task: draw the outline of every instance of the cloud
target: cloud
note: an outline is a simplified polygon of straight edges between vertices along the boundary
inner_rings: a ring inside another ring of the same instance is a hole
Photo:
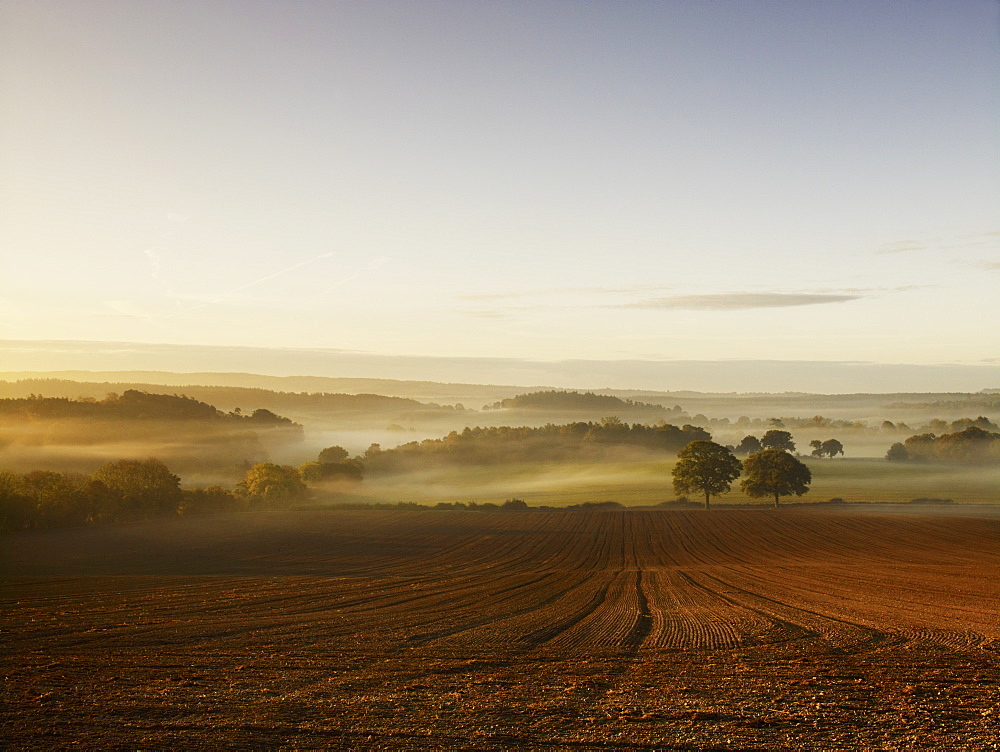
[[[1000,231],[983,232],[934,238],[925,243],[912,240],[902,240],[882,244],[874,252],[878,254],[895,254],[926,250],[952,250],[973,248],[996,247],[1000,236]]]
[[[614,287],[597,286],[557,287],[501,293],[476,294],[456,296],[457,300],[469,302],[485,302],[501,300],[526,298],[543,296],[550,297],[565,295],[610,295],[633,294],[646,294],[674,289],[675,286],[638,284]]]
[[[274,278],[313,263],[318,260],[330,258],[334,256],[336,252],[326,252],[281,269],[229,290],[211,299],[192,306],[190,310],[194,310],[218,303],[230,296]]]
[[[339,279],[316,295],[309,299],[314,300],[324,297],[335,290],[361,277],[369,272],[377,269],[391,261],[390,257],[386,256],[381,256],[372,260],[362,268],[349,276]]]
[[[884,244],[877,249],[874,253],[881,254],[893,254],[924,250],[926,246],[914,241],[900,241]]]
[[[494,309],[496,310],[486,309],[479,310],[471,309],[466,309],[457,312],[463,315],[477,318],[492,319],[505,319],[510,318],[510,313],[506,310]]]
[[[731,293],[727,294],[692,295],[674,296],[648,300],[614,307],[639,308],[661,310],[685,309],[690,310],[737,310],[763,308],[779,308],[836,303],[840,303],[861,299],[862,295],[852,294],[809,293]]]

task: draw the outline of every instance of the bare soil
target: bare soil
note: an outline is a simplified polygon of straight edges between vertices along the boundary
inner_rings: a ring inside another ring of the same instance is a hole
[[[9,535],[2,538],[3,715],[0,740],[11,749],[121,748],[586,749],[1000,749],[1000,517],[853,514],[766,510],[477,513],[449,511],[317,511],[225,516]]]

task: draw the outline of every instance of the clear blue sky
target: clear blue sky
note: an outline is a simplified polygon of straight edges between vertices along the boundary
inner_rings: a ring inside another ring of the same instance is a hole
[[[376,354],[536,359],[709,359],[859,360],[886,363],[997,363],[1000,344],[1000,3],[978,1],[738,2],[169,2],[7,1],[0,10],[0,338],[336,348]]]

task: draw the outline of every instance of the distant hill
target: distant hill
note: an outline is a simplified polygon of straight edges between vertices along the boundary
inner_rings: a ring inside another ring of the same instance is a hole
[[[189,387],[227,387],[264,390],[291,393],[318,393],[360,395],[382,395],[426,402],[448,403],[461,402],[476,406],[489,402],[513,396],[528,389],[539,389],[545,387],[535,387],[447,383],[385,379],[325,377],[317,376],[274,376],[244,373],[200,372],[178,373],[162,371],[94,371],[72,370],[47,372],[27,371],[0,373],[0,378],[10,382],[46,380],[64,382],[156,387],[161,386],[185,387],[185,392],[190,393]],[[11,387],[3,386],[3,396],[20,396],[9,393]]]
[[[486,407],[495,410],[535,410],[581,412],[604,411],[607,415],[640,412],[658,412],[666,415],[668,411],[661,405],[654,405],[622,398],[608,394],[597,394],[592,392],[564,391],[551,390],[523,394],[496,402]]]
[[[335,414],[366,413],[397,422],[396,414],[419,412],[424,420],[437,405],[477,409],[534,394],[553,401],[552,412],[561,410],[552,395],[581,393],[577,390],[509,385],[489,385],[381,379],[299,376],[271,376],[247,373],[138,371],[73,371],[27,371],[0,373],[0,397],[19,397],[34,393],[50,396],[103,398],[108,392],[122,392],[128,389],[155,392],[166,386],[229,411],[238,405],[245,410],[263,407],[303,418],[321,413]],[[983,413],[992,418],[999,418],[996,397],[987,390],[978,393],[912,392],[837,394],[779,393],[726,393],[608,389],[587,390],[594,397],[613,397],[621,401],[602,408],[595,399],[582,410],[596,418],[622,411],[630,401],[651,411],[663,408],[679,416],[678,405],[689,415],[762,418],[815,415],[836,419],[919,422],[934,418],[952,419]],[[507,409],[538,413],[539,407],[529,407],[522,401]]]
[[[13,398],[0,398],[0,415],[6,419],[30,421],[72,419],[123,421],[189,421],[230,422],[253,428],[278,426],[300,430],[301,426],[266,409],[225,413],[214,406],[187,396],[158,394],[128,388],[123,394],[109,393],[102,401],[91,398],[75,399],[35,395]]]

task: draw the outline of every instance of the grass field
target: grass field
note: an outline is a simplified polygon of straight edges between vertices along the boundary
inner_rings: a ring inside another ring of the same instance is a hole
[[[675,498],[670,479],[674,459],[659,461],[644,459],[594,463],[532,464],[461,469],[444,467],[404,475],[369,478],[345,494],[334,496],[333,500],[388,502],[501,502],[511,497],[521,498],[533,506],[563,507],[584,502],[616,501],[626,506],[652,506]],[[907,502],[917,498],[951,499],[958,504],[1000,504],[1000,468],[887,462],[883,460],[839,458],[831,460],[805,459],[814,476],[810,491],[801,498],[791,497],[783,501],[821,502],[840,497],[848,502]],[[738,480],[732,492],[712,500],[715,504],[762,504],[768,500],[753,500],[741,494]]]
[[[320,748],[397,749],[942,749],[989,750],[1000,740],[1000,516],[837,514],[797,510],[466,512],[346,510],[246,514],[10,534],[2,537],[3,739],[9,749]]]

